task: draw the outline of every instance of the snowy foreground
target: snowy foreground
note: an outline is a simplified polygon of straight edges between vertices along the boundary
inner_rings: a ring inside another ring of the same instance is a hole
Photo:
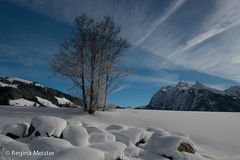
[[[240,113],[181,112],[168,111],[134,110],[129,109],[123,110],[117,110],[109,112],[98,112],[93,116],[85,114],[78,109],[50,108],[32,107],[22,107],[0,106],[0,143],[0,160],[99,160],[118,160],[122,159],[131,160],[166,160],[170,159],[179,160],[240,160],[240,130],[239,126],[240,120]],[[6,136],[7,135],[18,139],[13,139]]]

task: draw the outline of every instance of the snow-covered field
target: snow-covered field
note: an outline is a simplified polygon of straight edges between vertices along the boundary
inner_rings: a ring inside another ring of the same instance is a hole
[[[163,111],[143,110],[134,110],[130,109],[122,110],[116,110],[109,112],[97,112],[94,116],[83,113],[80,109],[28,107],[22,107],[0,106],[0,131],[4,133],[8,131],[17,132],[18,136],[27,136],[26,130],[31,122],[36,128],[35,132],[26,138],[20,138],[15,141],[0,134],[1,147],[3,151],[16,149],[25,151],[38,150],[46,150],[53,151],[56,155],[40,156],[13,157],[12,159],[35,159],[48,160],[52,159],[63,160],[91,160],[116,159],[118,156],[124,159],[141,160],[167,160],[163,155],[180,160],[202,160],[206,159],[215,160],[240,160],[240,113],[188,112]],[[180,143],[189,143],[196,150],[195,154],[180,152],[176,150]],[[145,139],[145,143],[136,145],[140,139]],[[35,137],[37,134],[52,136],[51,138],[44,136]],[[0,156],[5,156],[6,159],[11,159],[11,156],[6,158],[6,155],[0,153]],[[54,116],[53,118],[45,116]],[[54,117],[64,118],[60,119]]]

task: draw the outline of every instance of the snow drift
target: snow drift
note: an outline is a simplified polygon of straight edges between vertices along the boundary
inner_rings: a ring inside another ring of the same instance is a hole
[[[86,124],[82,125],[82,123],[69,123],[65,120],[61,118],[50,116],[36,116],[38,117],[33,117],[30,124],[27,123],[11,124],[5,126],[1,135],[0,136],[0,145],[2,146],[1,155],[2,155],[8,158],[16,159],[47,160],[111,160],[122,159],[126,160],[130,159],[139,160],[152,160],[156,159],[161,160],[169,159],[176,160],[205,160],[198,152],[192,140],[184,136],[173,135],[159,128],[154,130],[147,130],[130,126],[122,125],[113,125],[97,124],[93,126]]]

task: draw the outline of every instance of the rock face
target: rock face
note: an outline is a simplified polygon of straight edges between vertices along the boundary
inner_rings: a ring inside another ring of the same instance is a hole
[[[183,152],[192,153],[190,154],[195,154],[195,150],[190,144],[186,143],[181,143],[177,149],[178,151]]]
[[[44,106],[49,107],[53,106],[64,107],[72,107],[81,106],[82,102],[80,99],[51,88],[45,87],[35,82],[33,82],[17,78],[1,77],[0,78],[0,105],[7,105],[28,106]],[[47,104],[51,104],[51,106],[45,105]],[[43,103],[43,99],[44,101],[46,103]],[[38,100],[41,99],[42,101]]]
[[[172,86],[168,86],[161,89],[151,98],[149,105],[146,106],[145,109],[149,109],[170,110],[195,111],[209,111],[240,112],[240,87],[232,87],[228,89],[223,91],[209,87],[204,85],[197,81],[194,85],[189,84],[185,82],[179,82],[175,87]]]

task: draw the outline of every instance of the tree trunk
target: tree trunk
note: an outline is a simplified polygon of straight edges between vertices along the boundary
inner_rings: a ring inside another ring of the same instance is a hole
[[[84,71],[84,67],[82,62],[82,66],[81,68],[82,72],[81,70],[82,74],[82,77],[81,75],[82,81],[82,90],[83,104],[85,106],[83,106],[86,112],[88,108],[87,105],[87,101],[85,87],[85,79],[84,75],[85,77]]]
[[[107,96],[108,88],[108,84],[109,76],[107,75],[105,84],[105,88],[104,99],[104,110],[107,106],[107,103],[106,105],[107,101]]]
[[[90,78],[91,76],[90,81],[90,92],[89,97],[90,95],[89,106],[89,110],[87,111],[92,112],[94,113],[95,109],[94,108],[94,80],[95,66],[95,58],[96,57],[92,56],[91,72],[90,75],[91,73]]]

